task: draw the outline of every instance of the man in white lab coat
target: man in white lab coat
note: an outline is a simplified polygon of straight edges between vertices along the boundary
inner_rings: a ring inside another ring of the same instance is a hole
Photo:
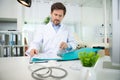
[[[58,57],[57,56],[57,54],[61,52],[62,53],[66,52],[64,51],[69,51],[75,49],[77,44],[76,45],[76,41],[73,35],[69,29],[63,25],[62,26],[61,22],[64,17],[66,13],[66,8],[62,3],[58,2],[56,3],[54,3],[51,7],[51,18],[50,22],[46,25],[37,30],[35,36],[34,34],[34,39],[31,43],[29,48],[26,53],[28,53],[26,54],[32,56],[30,57],[34,56],[34,55],[39,53],[40,46],[42,46],[42,53],[40,54],[44,54],[52,58]]]

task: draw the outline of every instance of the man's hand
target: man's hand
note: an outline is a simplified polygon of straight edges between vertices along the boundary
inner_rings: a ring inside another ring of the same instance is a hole
[[[38,54],[38,50],[34,49],[33,48],[30,52],[30,56],[32,57],[36,54]]]
[[[61,42],[60,47],[61,50],[63,50],[67,48],[68,46],[66,42]]]

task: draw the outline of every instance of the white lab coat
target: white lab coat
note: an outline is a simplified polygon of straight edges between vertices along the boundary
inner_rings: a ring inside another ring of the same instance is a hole
[[[77,44],[76,45],[76,41],[73,35],[68,28],[62,25],[61,26],[57,32],[56,32],[52,26],[52,24],[50,21],[47,25],[40,27],[42,28],[37,29],[35,36],[34,34],[34,39],[31,43],[29,49],[28,48],[27,53],[29,53],[31,49],[35,49],[39,50],[41,45],[42,47],[42,53],[46,54],[50,56],[54,56],[52,55],[56,56],[59,50],[60,43],[63,42],[67,42],[68,44],[69,45],[73,48],[71,49],[75,49]]]

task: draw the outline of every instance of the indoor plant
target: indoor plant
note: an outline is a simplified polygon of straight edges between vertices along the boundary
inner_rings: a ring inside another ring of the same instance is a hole
[[[96,80],[96,73],[94,68],[96,68],[94,66],[96,63],[99,57],[99,54],[95,52],[80,52],[78,56],[80,60],[80,62],[81,62],[83,66],[83,71],[85,72],[85,76],[84,74],[85,77],[85,80]]]
[[[50,19],[50,16],[47,16],[44,21],[43,23],[45,24],[49,23]]]
[[[81,62],[84,67],[93,67],[98,59],[99,58],[99,54],[98,54],[94,52],[88,52],[90,53],[84,52],[80,52],[79,55],[78,55]]]

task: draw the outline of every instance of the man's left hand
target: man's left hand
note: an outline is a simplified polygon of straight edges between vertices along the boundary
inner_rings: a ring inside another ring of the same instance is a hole
[[[66,42],[61,42],[60,47],[61,50],[63,50],[67,48],[68,46]]]

